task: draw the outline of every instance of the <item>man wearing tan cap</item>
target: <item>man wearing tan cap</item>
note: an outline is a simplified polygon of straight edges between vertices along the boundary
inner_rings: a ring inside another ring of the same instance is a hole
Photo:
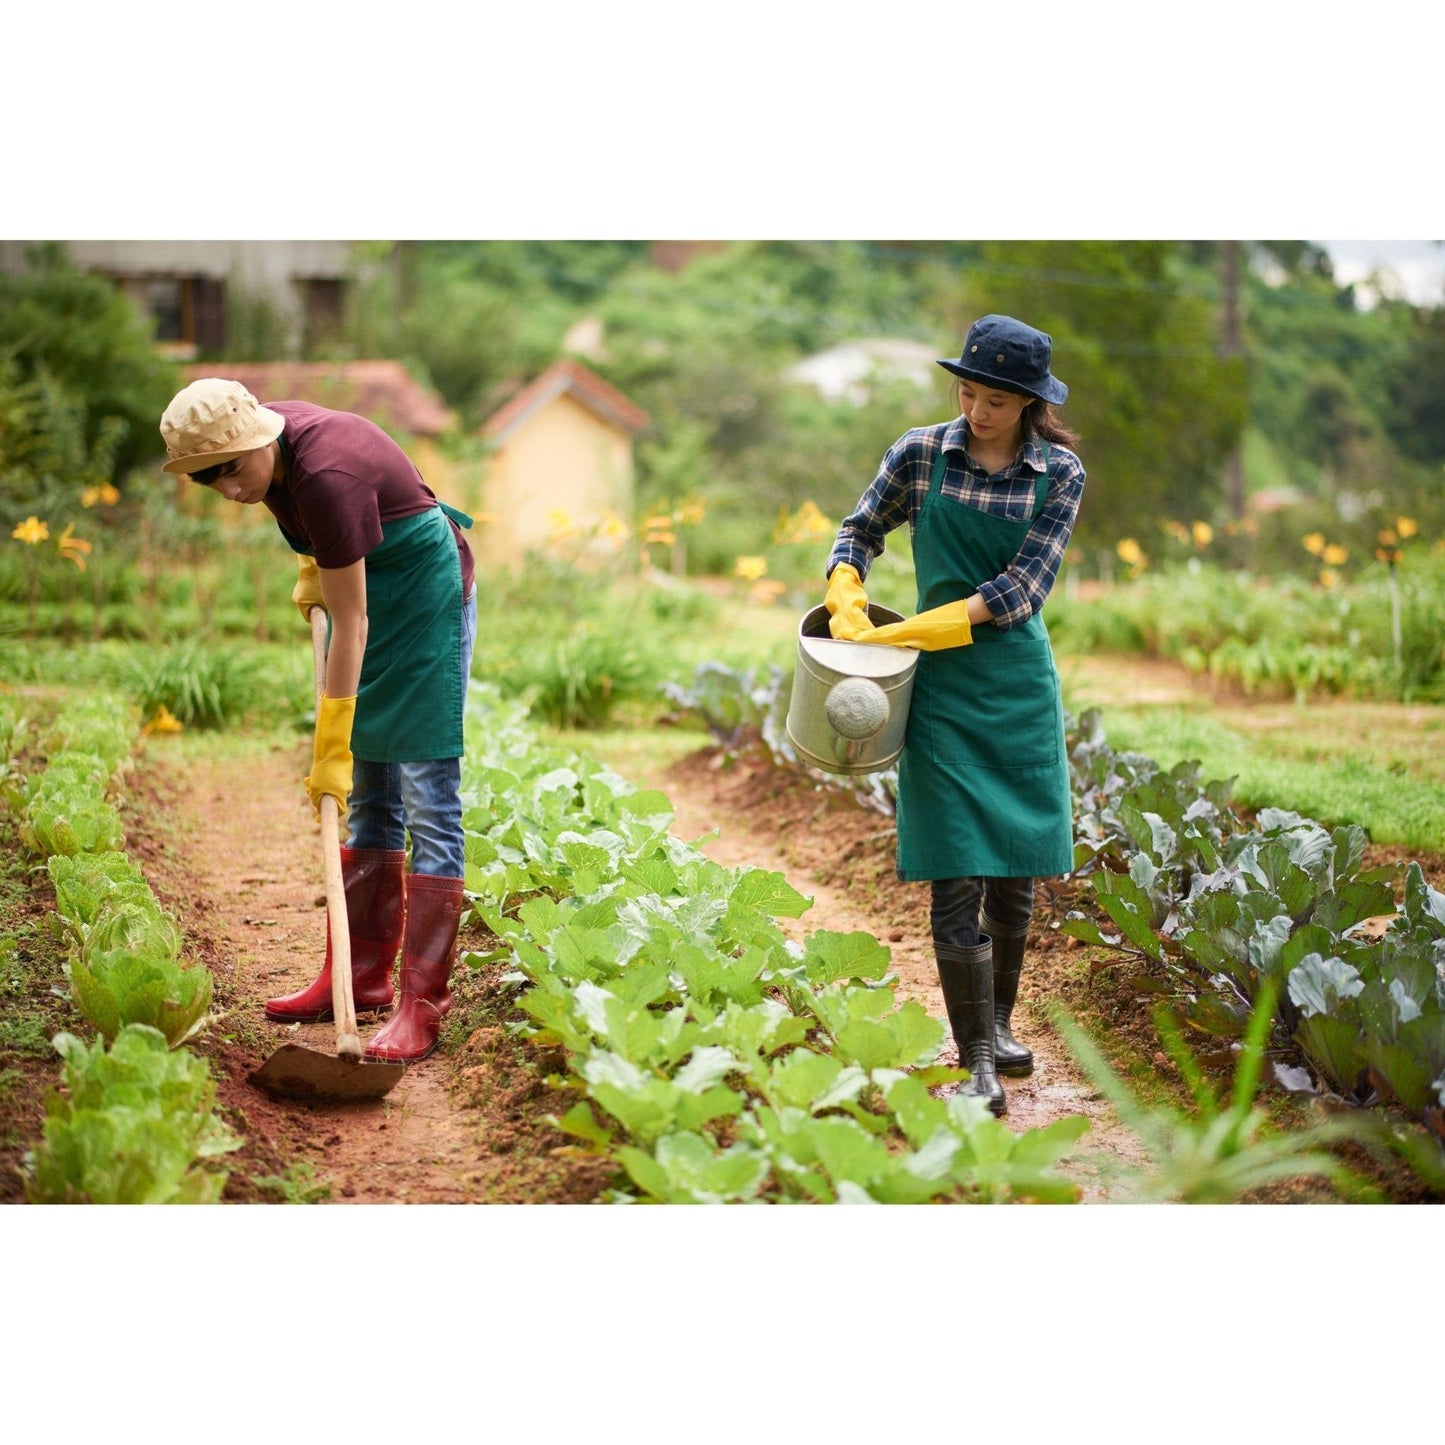
[[[451,1002],[448,984],[463,905],[464,858],[460,795],[463,713],[476,621],[474,558],[461,530],[471,519],[439,502],[406,454],[382,429],[363,417],[293,400],[262,405],[239,382],[207,377],[183,389],[167,407],[159,426],[169,454],[164,470],[187,476],[239,505],[264,504],[300,563],[293,599],[305,618],[318,605],[330,616],[330,642],[306,791],[318,810],[322,795],[334,796],[350,828],[342,853],[356,1011],[373,1013],[393,1003],[392,966],[402,952],[396,1012],[366,1047],[368,1057],[408,1063],[432,1053]],[[266,1017],[283,1023],[331,1019],[331,945],[320,973],[305,989],[266,1002]],[[404,873],[407,834],[412,847],[412,871]]]

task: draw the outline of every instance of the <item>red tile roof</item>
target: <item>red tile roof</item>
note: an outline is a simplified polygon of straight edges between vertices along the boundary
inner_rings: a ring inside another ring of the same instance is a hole
[[[566,394],[618,429],[635,433],[650,425],[650,416],[590,369],[572,358],[563,358],[554,363],[512,397],[485,422],[482,434],[500,440],[542,406],[559,396]]]
[[[413,379],[400,362],[390,360],[306,362],[216,362],[186,366],[187,381],[218,375],[239,381],[261,401],[299,400],[364,415],[380,424],[418,436],[435,436],[451,428],[457,419],[437,395]]]

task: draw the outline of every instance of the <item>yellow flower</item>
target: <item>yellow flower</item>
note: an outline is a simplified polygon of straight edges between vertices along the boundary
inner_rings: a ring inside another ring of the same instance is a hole
[[[1393,547],[1399,542],[1399,537],[1395,530],[1387,528],[1379,531],[1377,535],[1377,541],[1381,544],[1387,547]]]
[[[686,526],[700,525],[705,517],[705,504],[700,500],[692,500],[683,504],[676,514],[676,519],[679,525]]]
[[[1393,566],[1401,560],[1402,555],[1401,550],[1396,546],[1387,545],[1376,548],[1375,554],[1376,558]],[[1387,532],[1380,535],[1382,541],[1387,537],[1393,538],[1394,534]]]
[[[1328,567],[1337,567],[1343,565],[1348,558],[1349,553],[1347,548],[1338,544],[1330,544],[1325,547],[1321,554],[1321,559]]]
[[[1412,519],[1406,516],[1401,516],[1397,518],[1396,528],[1401,538],[1407,539],[1416,535],[1418,531],[1418,524]]]
[[[1321,569],[1318,580],[1321,586],[1328,589],[1336,586],[1339,580],[1338,574],[1328,567]]]
[[[785,584],[774,579],[762,579],[755,582],[748,594],[750,600],[765,606],[771,606],[786,590]]]
[[[92,551],[92,543],[73,537],[74,523],[67,525],[61,536],[57,541],[57,547],[63,557],[71,561],[82,571],[87,570],[83,555]]]
[[[619,516],[609,509],[604,512],[599,527],[599,535],[603,537],[620,539],[629,536],[629,529]]]
[[[36,516],[32,515],[23,522],[16,526],[12,533],[12,538],[34,545],[48,539],[49,531],[47,524],[38,520]]]
[[[110,506],[116,505],[121,500],[121,495],[117,488],[108,483],[103,485],[88,487],[83,491],[81,500],[82,506],[88,509],[98,504]]]
[[[1191,531],[1192,539],[1196,547],[1202,549],[1208,546],[1213,539],[1213,528],[1205,522],[1196,520],[1191,525]]]
[[[1145,561],[1145,555],[1136,539],[1131,537],[1121,540],[1116,547],[1117,556],[1127,563],[1137,566]]]
[[[546,513],[549,530],[548,541],[553,544],[565,541],[577,535],[577,528],[570,514],[563,508],[552,508]]]
[[[156,712],[149,722],[145,724],[142,730],[144,735],[179,733],[184,730],[183,724],[174,717],[162,703],[157,706]]]
[[[1182,542],[1187,542],[1190,538],[1190,531],[1183,523],[1176,520],[1172,520],[1162,525],[1167,534]]]
[[[1302,539],[1302,546],[1313,555],[1320,556],[1324,550],[1326,545],[1326,539],[1322,533],[1313,532]]]
[[[738,556],[734,574],[749,581],[756,581],[764,576],[767,570],[766,558],[760,556]]]

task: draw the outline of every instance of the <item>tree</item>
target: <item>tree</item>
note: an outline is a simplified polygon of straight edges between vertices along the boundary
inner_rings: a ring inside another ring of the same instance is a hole
[[[1225,461],[1242,434],[1247,408],[1247,376],[1243,360],[1219,355],[1217,295],[1186,283],[1175,244],[1166,242],[985,242],[977,262],[962,271],[951,318],[960,343],[970,321],[991,311],[1014,315],[1052,335],[1058,374],[1072,387],[1063,413],[1082,437],[1081,454],[1090,477],[1076,533],[1082,542],[1107,545],[1125,535],[1147,535],[1168,519],[1208,518],[1220,509]]]
[[[58,246],[33,249],[28,271],[18,274],[0,273],[0,356],[14,361],[19,381],[45,378],[76,406],[80,434],[87,452],[97,447],[103,435],[123,430],[123,435],[110,437],[110,481],[119,484],[130,470],[164,453],[158,430],[160,416],[180,385],[175,367],[156,352],[146,320],[134,306],[106,280],[78,271]]]

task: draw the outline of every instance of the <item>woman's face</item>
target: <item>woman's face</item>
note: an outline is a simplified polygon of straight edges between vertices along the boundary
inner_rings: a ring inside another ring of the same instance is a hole
[[[971,431],[983,441],[1006,442],[1012,439],[1020,429],[1020,417],[1032,398],[963,379],[959,383],[960,412],[968,419]]]
[[[246,505],[260,502],[268,492],[273,479],[273,443],[245,453],[222,464],[218,475],[210,484],[212,489],[229,500]]]

